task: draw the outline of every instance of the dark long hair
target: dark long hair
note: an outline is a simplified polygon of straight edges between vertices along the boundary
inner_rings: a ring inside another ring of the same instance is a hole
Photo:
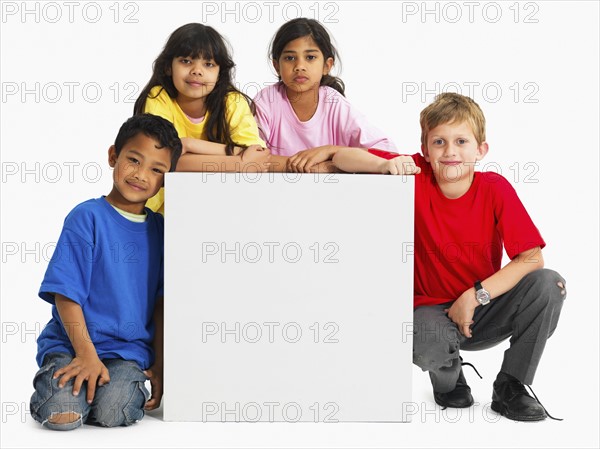
[[[309,36],[313,39],[323,54],[325,59],[332,58],[334,63],[339,60],[338,52],[332,43],[329,34],[322,24],[316,20],[307,18],[297,18],[287,22],[279,28],[271,43],[270,53],[271,59],[278,61],[286,45],[290,42],[298,38]],[[325,75],[321,78],[320,85],[331,87],[336,90],[341,94],[345,96],[345,86],[342,80],[338,77],[330,75]]]
[[[134,107],[134,115],[143,113],[146,102],[153,87],[158,86],[165,90],[171,98],[175,99],[179,95],[170,76],[173,58],[184,57],[213,59],[219,67],[219,76],[214,88],[206,98],[206,108],[209,116],[205,126],[206,137],[208,141],[226,144],[226,155],[232,155],[234,146],[244,146],[232,141],[230,126],[226,118],[226,98],[229,93],[237,93],[247,101],[254,114],[254,106],[250,98],[235,88],[233,84],[234,69],[235,65],[230,55],[228,46],[224,38],[212,27],[196,23],[190,23],[180,27],[171,34],[164,48],[154,62],[152,76],[136,101]]]

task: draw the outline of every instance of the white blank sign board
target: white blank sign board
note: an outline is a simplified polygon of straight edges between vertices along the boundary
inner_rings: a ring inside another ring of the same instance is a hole
[[[164,419],[168,421],[323,422],[398,422],[408,420],[402,413],[411,399],[413,280],[413,239],[414,181],[411,177],[372,175],[189,173],[168,173],[165,185],[165,328]]]

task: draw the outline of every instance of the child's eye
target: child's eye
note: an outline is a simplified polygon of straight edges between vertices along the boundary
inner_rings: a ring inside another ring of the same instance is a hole
[[[185,58],[181,58],[180,61],[181,63],[186,64],[190,64],[192,62],[191,59]]]
[[[295,57],[293,56],[285,56],[284,59],[284,61],[294,61],[295,59]]]
[[[216,66],[216,64],[212,62],[209,62],[205,63],[205,66],[209,68],[212,68]]]
[[[444,141],[442,140],[444,139],[435,139],[433,142],[434,145],[442,145]]]
[[[155,168],[154,167],[153,171],[158,174],[162,174],[164,173],[161,169]]]
[[[458,139],[458,144],[463,145],[467,143],[467,140],[465,139]]]
[[[139,162],[136,158],[132,157],[128,157],[128,159],[131,163],[135,164],[139,164]]]
[[[317,59],[317,56],[315,55],[308,55],[306,59],[310,61]]]

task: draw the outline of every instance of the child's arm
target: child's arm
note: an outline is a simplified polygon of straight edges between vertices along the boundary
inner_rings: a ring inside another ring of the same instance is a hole
[[[333,163],[337,168],[346,172],[355,173],[359,172],[366,173],[376,173],[400,175],[406,175],[419,174],[421,170],[410,156],[399,156],[389,160],[374,155],[365,150],[358,148],[344,148],[340,151],[337,151],[333,157]]]
[[[179,160],[176,169],[179,172],[264,172],[269,169],[271,156],[269,150],[256,145],[253,145],[244,150],[241,155],[232,156],[218,155],[203,155],[187,153],[182,156]]]
[[[192,154],[207,155],[218,155],[225,156],[226,154],[225,149],[226,145],[195,138],[189,137],[181,137],[182,147],[182,155],[192,153]],[[234,155],[238,155],[244,151],[244,148],[236,146],[234,148]]]
[[[275,155],[271,155],[270,164],[271,162],[270,169],[271,172],[288,172],[288,164],[290,157],[286,156]]]
[[[481,282],[485,289],[490,293],[492,300],[512,289],[523,277],[529,273],[544,267],[544,262],[541,248],[539,246],[523,252],[519,254],[500,270]],[[447,311],[449,317],[458,327],[460,332],[468,338],[472,337],[470,328],[475,309],[480,305],[476,298],[474,286],[463,293],[452,305]]]
[[[288,163],[288,172],[305,173],[310,172],[314,165],[327,161],[332,159],[339,150],[346,147],[326,145],[301,151],[290,157]]]
[[[55,303],[65,330],[75,351],[75,356],[70,364],[56,371],[54,375],[54,379],[61,377],[58,384],[61,389],[71,378],[75,377],[73,388],[73,395],[77,396],[84,381],[87,381],[87,402],[92,403],[95,393],[96,385],[100,386],[108,383],[110,379],[108,370],[99,358],[94,345],[90,338],[81,306],[75,302],[59,294],[55,294]]]
[[[160,405],[163,394],[163,355],[164,315],[164,301],[163,297],[159,297],[156,303],[153,316],[155,327],[155,334],[153,342],[153,346],[155,354],[155,359],[154,363],[149,369],[143,372],[150,378],[151,387],[151,398],[146,402],[145,409],[150,410],[157,408]]]

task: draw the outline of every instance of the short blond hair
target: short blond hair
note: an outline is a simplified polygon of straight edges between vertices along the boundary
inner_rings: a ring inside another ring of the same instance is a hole
[[[421,141],[422,145],[426,146],[428,132],[440,125],[451,123],[459,123],[467,122],[470,126],[478,144],[484,143],[486,139],[485,132],[485,118],[481,109],[475,101],[469,97],[454,93],[448,92],[437,95],[434,101],[423,110],[420,115],[420,123],[422,132],[421,137]]]

